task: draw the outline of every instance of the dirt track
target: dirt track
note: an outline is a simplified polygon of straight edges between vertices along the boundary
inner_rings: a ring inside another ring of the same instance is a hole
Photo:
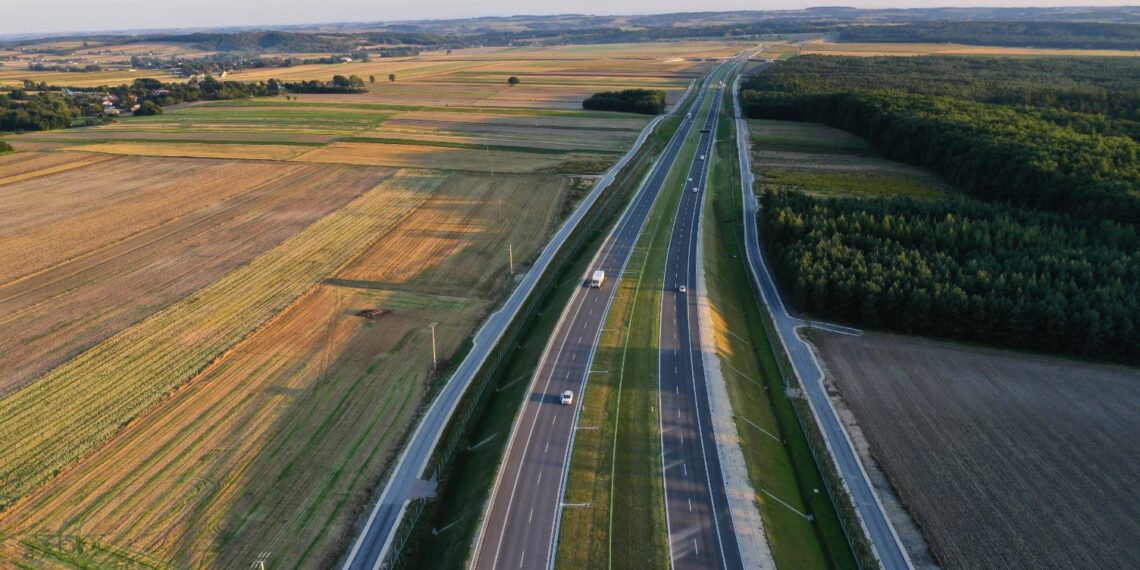
[[[876,333],[853,337],[813,331],[829,377],[834,378],[871,445],[871,452],[926,535],[934,554],[945,567],[1140,568],[1140,438],[1140,370],[1059,360]]]

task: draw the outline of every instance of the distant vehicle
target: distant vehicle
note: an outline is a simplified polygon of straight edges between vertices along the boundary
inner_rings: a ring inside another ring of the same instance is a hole
[[[571,390],[567,390],[562,393],[561,398],[561,404],[568,405],[572,404],[573,400],[573,394]]]
[[[698,192],[698,188],[697,187],[693,187],[692,190],[693,193],[697,193]]]
[[[688,291],[685,285],[681,284],[682,285],[678,285],[678,292],[684,294]]]
[[[690,112],[687,114],[687,118],[692,118],[692,113]]]
[[[605,278],[605,272],[602,270],[596,270],[593,274],[590,283],[590,287],[595,288],[599,288],[603,285]]]
[[[703,155],[700,155],[700,160],[705,160],[705,155],[701,154]]]

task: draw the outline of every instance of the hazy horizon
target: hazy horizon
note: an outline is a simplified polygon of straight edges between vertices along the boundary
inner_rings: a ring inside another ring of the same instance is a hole
[[[159,29],[277,26],[331,23],[453,19],[521,15],[579,14],[600,15],[623,15],[742,10],[792,10],[820,6],[844,6],[868,9],[885,8],[995,7],[1012,8],[1055,7],[1099,7],[1136,5],[1136,0],[987,1],[909,0],[831,1],[772,0],[761,6],[750,0],[724,0],[696,5],[690,2],[633,0],[623,3],[621,9],[615,10],[611,2],[591,0],[577,2],[572,6],[544,10],[516,0],[487,0],[474,8],[468,3],[455,0],[372,2],[365,0],[326,0],[316,3],[294,0],[255,0],[235,2],[231,0],[169,0],[160,4],[144,0],[101,0],[93,10],[89,0],[44,0],[34,4],[24,3],[11,10],[15,15],[0,23],[0,35],[44,34]]]

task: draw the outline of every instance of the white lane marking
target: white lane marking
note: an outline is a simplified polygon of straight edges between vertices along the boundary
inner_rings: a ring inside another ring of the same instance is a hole
[[[543,476],[542,472],[540,472],[537,478],[536,485],[537,486],[541,484],[542,474]]]
[[[533,521],[534,508],[531,508],[530,511],[528,518],[528,524],[529,524]],[[690,511],[691,509],[691,502],[690,504]]]
[[[691,498],[688,498],[688,508],[691,513],[692,511],[692,503]],[[533,510],[532,511],[533,513]]]
[[[549,440],[546,444],[544,451],[544,454],[548,452],[549,448],[550,441],[549,443]]]
[[[526,551],[524,549],[520,557],[519,568],[522,568],[525,558]]]

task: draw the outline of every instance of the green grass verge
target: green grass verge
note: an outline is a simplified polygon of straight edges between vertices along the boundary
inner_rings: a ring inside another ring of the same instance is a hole
[[[606,321],[592,368],[609,372],[592,375],[583,399],[579,425],[598,429],[577,430],[566,491],[567,503],[590,503],[592,507],[565,509],[561,523],[557,556],[559,568],[668,568],[669,560],[661,468],[658,399],[659,318],[663,275],[673,223],[699,139],[699,128],[694,128],[682,148],[642,233],[625,274],[614,280],[618,290]],[[711,96],[699,111],[698,118],[708,112],[712,102]]]
[[[278,140],[269,141],[263,140],[194,139],[139,138],[130,137],[114,138],[76,138],[54,137],[37,137],[28,141],[36,142],[56,142],[80,145],[88,145],[112,143],[178,144],[240,145],[294,146],[313,147],[323,146],[327,143],[314,142]]]
[[[750,479],[756,494],[767,537],[777,567],[800,568],[856,568],[855,561],[804,435],[800,430],[791,401],[784,397],[787,386],[779,371],[771,341],[763,326],[759,299],[752,289],[744,252],[739,166],[729,100],[720,119],[711,172],[705,224],[705,262],[710,296],[714,310],[723,320],[727,340],[719,344],[722,366]],[[815,519],[811,522],[798,513],[808,513]]]
[[[543,295],[534,314],[518,336],[524,340],[511,351],[491,380],[489,389],[494,391],[489,403],[473,416],[466,438],[466,445],[484,444],[459,453],[438,491],[438,496],[415,529],[406,549],[407,554],[399,563],[399,568],[422,568],[459,569],[466,563],[514,421],[526,394],[544,347],[573,291],[578,287],[590,261],[622,209],[651,165],[651,157],[663,149],[679,124],[679,118],[671,117],[664,120],[647,143],[646,147],[616,179],[613,187],[620,199],[615,199],[605,221],[599,224],[555,278],[556,285]],[[432,529],[448,529],[436,535]]]

